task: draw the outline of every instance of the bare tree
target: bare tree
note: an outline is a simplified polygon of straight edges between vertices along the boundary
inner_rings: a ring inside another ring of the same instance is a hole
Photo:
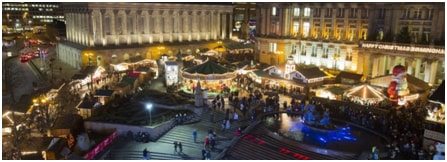
[[[31,130],[28,126],[30,125],[26,123],[30,120],[26,120],[29,118],[28,117],[25,113],[23,117],[18,115],[13,111],[11,111],[10,119],[12,120],[11,133],[11,135],[9,139],[13,147],[10,153],[10,156],[7,156],[8,159],[19,160],[22,158],[22,150],[24,145],[29,139],[31,135]]]

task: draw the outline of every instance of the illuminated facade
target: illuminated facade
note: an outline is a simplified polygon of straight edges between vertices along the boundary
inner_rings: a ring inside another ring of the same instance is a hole
[[[269,64],[284,64],[289,56],[293,57],[296,64],[314,65],[323,68],[354,72],[371,78],[391,73],[391,69],[396,65],[401,64],[409,68],[408,73],[429,83],[435,84],[440,82],[444,77],[444,45],[437,46],[434,44],[444,39],[445,28],[444,13],[444,3],[308,3],[257,3],[257,9],[256,54],[255,59],[261,62]],[[408,29],[408,41],[413,43],[393,43],[406,40],[401,40],[401,33],[402,29]],[[365,44],[381,44],[384,48],[372,48]],[[432,51],[443,51],[433,53]]]
[[[24,25],[27,30],[31,30],[32,26],[38,25],[51,24],[55,18],[60,21],[64,21],[65,20],[62,7],[60,3],[46,2],[2,2],[2,24],[7,26],[12,29],[13,28],[17,30],[22,30]]]
[[[234,2],[233,5],[234,9],[233,14],[234,17],[233,28],[232,27],[234,37],[238,37],[240,39],[249,39],[249,38],[254,36],[254,32],[256,29],[256,3],[254,2]]]
[[[111,63],[117,63],[130,60],[134,57],[141,57],[145,58],[156,59],[163,54],[174,55],[179,51],[183,53],[190,53],[196,50],[196,46],[188,44],[188,42],[206,41],[215,43],[218,40],[229,39],[232,35],[232,5],[226,5],[217,4],[209,5],[205,4],[147,3],[113,3],[94,2],[90,3],[64,3],[64,9],[66,18],[67,34],[67,40],[59,43],[58,54],[66,56],[60,56],[61,60],[68,63],[74,67],[80,68],[85,66],[88,58],[93,58],[93,62],[99,66],[107,66]],[[86,48],[93,49],[89,51],[85,51]]]

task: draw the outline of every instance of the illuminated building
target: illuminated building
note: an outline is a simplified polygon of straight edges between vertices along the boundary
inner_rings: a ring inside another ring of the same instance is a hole
[[[60,3],[52,2],[2,2],[2,24],[8,26],[9,30],[23,30],[24,25],[27,30],[32,30],[32,26],[40,25],[51,24],[54,19],[61,21],[65,20],[63,13],[62,7],[61,7]]]
[[[100,66],[107,66],[111,63],[129,62],[131,58],[138,57],[154,59],[158,59],[162,54],[174,55],[174,51],[183,51],[183,53],[191,54],[196,48],[203,47],[204,41],[215,45],[209,48],[214,48],[217,40],[223,40],[231,37],[232,5],[213,4],[163,3],[113,3],[93,2],[91,3],[64,3],[64,10],[66,18],[67,33],[67,37],[66,41],[62,41],[58,44],[57,51],[61,60],[78,69],[86,66],[89,60],[93,60],[93,64]],[[92,50],[89,55],[85,55],[87,48]],[[197,42],[193,45],[186,42]],[[195,45],[202,43],[202,46]]]
[[[234,19],[233,26],[232,31],[233,29],[233,36],[238,38],[241,39],[248,39],[254,36],[254,32],[256,28],[256,3],[254,2],[233,2],[233,6],[234,8],[233,13]]]
[[[298,3],[257,3],[256,24],[256,54],[255,59],[260,62],[270,64],[284,64],[289,56],[293,57],[296,64],[314,65],[322,68],[354,72],[372,78],[391,73],[391,69],[396,65],[400,64],[408,67],[408,73],[431,84],[438,84],[444,77],[445,58],[443,42],[445,30],[444,11],[444,3],[337,3]],[[401,32],[405,30],[409,32]]]

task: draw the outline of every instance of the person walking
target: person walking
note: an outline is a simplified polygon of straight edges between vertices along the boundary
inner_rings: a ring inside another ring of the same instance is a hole
[[[143,159],[147,160],[148,158],[148,152],[146,147],[143,151]]]
[[[202,150],[202,160],[205,160],[206,158],[206,150],[205,146]]]
[[[211,152],[210,151],[206,151],[206,155],[204,156],[206,156],[206,160],[211,160]]]
[[[177,141],[174,141],[173,145],[174,143],[174,150],[175,148],[174,152],[175,151],[174,153],[177,153],[177,149],[178,145]]]
[[[192,133],[194,141],[194,143],[196,143],[197,137],[197,131],[198,130],[194,129],[193,133]]]
[[[206,136],[205,139],[205,147],[208,147],[210,143],[210,141],[209,136]]]
[[[178,143],[179,151],[181,154],[182,152],[182,143],[180,142]]]
[[[211,151],[214,151],[215,146],[216,142],[214,138],[211,138],[210,143],[211,147]]]

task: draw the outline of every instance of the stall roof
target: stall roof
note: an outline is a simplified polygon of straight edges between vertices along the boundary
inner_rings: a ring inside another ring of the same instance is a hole
[[[95,95],[94,95],[95,97],[102,96],[108,97],[112,96],[112,95],[114,91],[115,90],[110,90],[100,89],[95,91]]]
[[[263,70],[254,70],[256,71],[252,71],[256,76],[261,77],[265,77],[269,75],[268,72],[267,72]]]
[[[124,77],[123,78],[120,82],[122,83],[126,83],[132,85],[133,85],[135,81],[137,78],[126,76]]]
[[[343,71],[339,73],[336,77],[336,79],[335,79],[337,83],[340,83],[341,82],[341,78],[345,78],[357,81],[360,81],[363,76],[362,74],[359,74],[348,72]]]
[[[133,78],[138,78],[141,74],[141,72],[137,72],[133,71],[135,72],[130,72],[128,73],[128,77]]]
[[[385,97],[385,95],[379,91],[368,85],[364,84],[350,89],[346,92],[349,96],[355,96],[359,97],[363,99],[378,99],[383,100]]]
[[[70,129],[74,124],[78,122],[82,122],[83,120],[81,116],[77,114],[66,114],[62,116],[57,118],[55,123],[54,124],[53,129]]]
[[[86,75],[91,74],[95,72],[96,72],[96,71],[98,68],[98,66],[88,66],[84,68],[81,72],[81,73]]]
[[[82,80],[86,78],[88,76],[85,74],[76,73],[78,74],[74,74],[71,79],[74,80]]]
[[[142,72],[146,72],[150,70],[150,68],[149,67],[141,66],[139,67],[134,71]]]
[[[222,74],[226,73],[231,72],[230,69],[228,69],[222,66],[217,64],[216,62],[212,61],[207,61],[201,64],[190,68],[185,71],[191,74],[197,73],[202,74],[208,75],[209,74]]]
[[[328,76],[317,67],[312,67],[310,68],[298,68],[297,71],[303,75],[306,79],[310,79],[324,77]]]
[[[443,103],[445,103],[445,80],[443,80],[441,84],[433,93],[429,98],[429,100],[437,101]]]
[[[92,109],[96,103],[96,102],[91,100],[85,99],[77,106],[77,108],[82,109]]]
[[[135,56],[137,57],[132,57],[128,60],[133,63],[134,63],[144,60],[144,58],[140,56]]]

